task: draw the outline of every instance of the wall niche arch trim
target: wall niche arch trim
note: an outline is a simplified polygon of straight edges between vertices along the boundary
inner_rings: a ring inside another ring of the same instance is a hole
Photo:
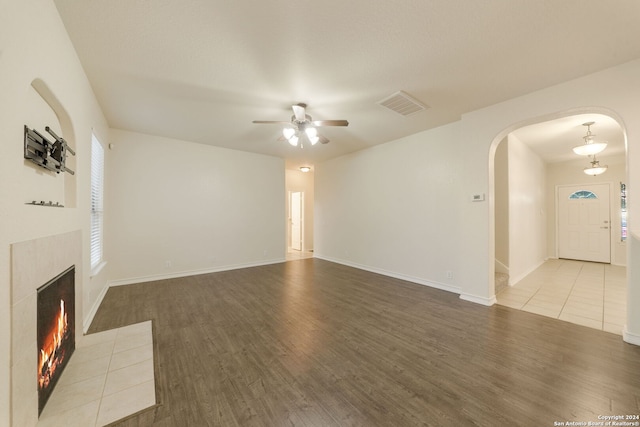
[[[77,145],[73,126],[71,118],[66,109],[54,93],[46,82],[39,78],[32,80],[31,85],[38,94],[52,110],[55,114],[61,127],[62,136],[74,150]],[[75,175],[63,174],[60,176],[64,181],[64,206],[74,208],[77,206],[77,180]],[[73,170],[77,170],[75,155],[67,157],[68,167]]]

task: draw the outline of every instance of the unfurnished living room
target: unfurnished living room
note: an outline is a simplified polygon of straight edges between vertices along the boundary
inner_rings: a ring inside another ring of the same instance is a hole
[[[640,426],[640,208],[640,2],[633,0],[350,1],[0,0],[0,216],[0,427],[51,426]]]

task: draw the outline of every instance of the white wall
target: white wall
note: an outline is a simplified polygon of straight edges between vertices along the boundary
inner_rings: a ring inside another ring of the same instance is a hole
[[[627,167],[629,222],[631,233],[640,236],[640,209],[633,209],[640,197],[640,187],[633,184],[640,181],[640,161],[640,59],[628,63],[465,114],[459,122],[326,162],[318,166],[316,172],[316,256],[429,282],[445,283],[459,288],[463,299],[488,304],[495,302],[494,285],[495,226],[494,221],[494,164],[496,147],[509,133],[521,127],[575,114],[592,113],[606,114],[617,120],[625,131],[628,146]],[[630,240],[627,264],[629,289],[628,323],[624,335],[625,340],[640,344],[640,310],[634,302],[640,301],[640,237]],[[470,202],[474,194],[487,194],[485,202]],[[454,279],[447,281],[442,272],[448,269],[454,271]],[[425,168],[426,161],[435,166],[435,172]]]
[[[488,204],[467,211],[469,220],[462,223],[465,245],[460,247],[461,256],[468,261],[461,278],[462,298],[474,300],[489,300],[493,293],[493,260],[486,255],[494,252],[493,193],[493,161],[496,145],[509,133],[520,127],[570,115],[585,113],[596,113],[609,115],[618,121],[625,132],[628,147],[627,166],[627,176],[629,204],[629,224],[632,232],[640,236],[640,210],[634,208],[640,199],[640,187],[634,184],[640,181],[640,148],[640,59],[619,66],[586,76],[465,114],[461,122],[461,139],[465,143],[462,150],[463,193],[489,192]],[[640,297],[640,237],[628,242],[629,249],[627,262],[628,280],[628,296],[627,325],[623,336],[626,341],[640,344],[640,310],[637,304]]]
[[[460,230],[460,221],[467,221],[466,212],[460,212],[467,207],[461,199],[459,124],[455,123],[321,163],[316,166],[315,256],[455,291],[459,285],[459,275],[465,261],[459,259],[458,249],[464,240]],[[451,270],[453,277],[448,278],[446,272]]]
[[[509,211],[509,265],[510,283],[516,283],[543,263],[546,257],[546,229],[547,215],[545,194],[546,184],[546,171],[545,164],[540,157],[536,154],[525,144],[513,135],[508,135]]]
[[[618,265],[626,266],[627,244],[621,241],[620,194],[620,182],[626,182],[626,173],[625,156],[617,156],[611,157],[599,156],[600,164],[610,167],[604,174],[596,176],[588,176],[583,173],[583,169],[589,165],[589,160],[586,156],[583,160],[575,160],[564,162],[547,164],[547,178],[546,197],[549,215],[546,233],[547,237],[547,253],[550,258],[557,257],[556,240],[556,234],[557,228],[555,220],[555,215],[557,202],[556,193],[556,187],[562,185],[577,185],[589,183],[605,183],[610,184],[611,192],[610,202],[611,222],[611,263]]]
[[[105,225],[107,232],[106,254],[111,268],[111,282],[122,283],[282,261],[285,256],[285,196],[284,161],[278,158],[112,129],[110,139],[114,146],[109,152],[111,161],[107,174],[105,205]]]
[[[106,123],[55,7],[51,1],[24,0],[3,2],[0,17],[0,142],[3,154],[0,158],[0,306],[0,426],[10,425],[10,396],[12,353],[10,306],[10,244],[80,230],[83,236],[82,256],[84,267],[76,285],[83,296],[82,314],[84,318],[107,282],[101,278],[89,279],[88,253],[89,205],[89,158],[92,127],[106,131]],[[23,156],[23,127],[26,123],[43,131],[46,124],[59,131],[78,154],[71,162],[76,173],[75,177],[48,174],[25,163]],[[48,201],[63,198],[67,208],[52,208],[28,206],[23,203],[39,198]],[[34,92],[34,85],[44,94],[45,98]],[[59,123],[46,123],[54,120],[56,114]]]
[[[304,226],[303,235],[303,251],[312,251],[314,247],[314,171],[304,173],[298,170],[291,170],[287,169],[285,172],[286,190],[287,194],[286,207],[287,216],[286,220],[287,236],[287,244],[290,245],[290,229],[288,217],[290,200],[288,195],[292,192],[304,192],[303,221]]]
[[[509,148],[508,139],[505,139],[498,145],[495,156],[495,243],[496,271],[509,275],[509,206],[509,169],[508,154]]]

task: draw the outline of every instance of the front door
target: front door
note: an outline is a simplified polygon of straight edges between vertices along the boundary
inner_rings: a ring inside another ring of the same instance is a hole
[[[592,185],[570,186],[562,186],[558,188],[557,214],[558,222],[558,257],[562,258],[597,262],[610,263],[611,226],[610,219],[609,184],[594,184]]]

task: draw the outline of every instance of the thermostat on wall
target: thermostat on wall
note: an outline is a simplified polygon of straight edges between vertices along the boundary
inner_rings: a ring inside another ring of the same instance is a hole
[[[484,201],[485,199],[485,194],[483,193],[481,194],[476,194],[472,195],[471,200],[471,201],[475,202]]]

